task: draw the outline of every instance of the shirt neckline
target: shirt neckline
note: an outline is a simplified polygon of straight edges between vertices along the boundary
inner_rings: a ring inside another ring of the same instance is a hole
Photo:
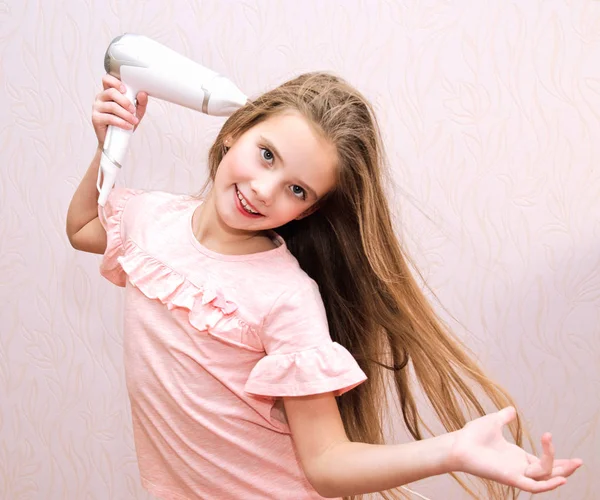
[[[199,242],[194,234],[192,225],[193,221],[193,216],[197,207],[202,203],[202,200],[194,199],[186,218],[186,229],[191,243],[201,253],[213,259],[225,261],[245,261],[265,259],[278,256],[286,252],[287,247],[283,238],[275,232],[271,231],[273,238],[278,244],[277,248],[249,254],[223,254],[211,250]]]

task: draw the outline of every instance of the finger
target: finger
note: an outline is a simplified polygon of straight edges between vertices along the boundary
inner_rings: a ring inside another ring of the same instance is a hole
[[[98,100],[104,102],[114,102],[124,109],[131,113],[135,113],[135,107],[133,103],[124,95],[119,92],[119,90],[111,88],[106,90],[98,95]]]
[[[105,74],[102,79],[103,89],[105,90],[109,88],[114,88],[120,90],[123,94],[126,90],[125,87],[119,79],[109,74]]]
[[[552,441],[552,437],[550,433],[545,433],[542,437],[543,454],[540,460],[540,464],[541,470],[545,472],[545,474],[551,474],[554,462],[555,452],[554,447]]]
[[[134,125],[139,124],[139,119],[130,111],[124,108],[117,103],[113,102],[102,102],[97,104],[96,111],[103,114],[111,115],[115,115],[124,120]]]
[[[145,92],[139,92],[136,97],[138,102],[138,105],[141,106],[146,106],[148,102],[148,94]]]
[[[563,485],[567,482],[566,478],[562,477],[554,477],[547,480],[537,481],[531,478],[521,477],[515,484],[516,487],[522,490],[533,493],[538,493],[550,491],[555,489]]]
[[[554,467],[561,466],[567,466],[571,465],[576,464],[577,467],[581,466],[583,463],[582,459],[576,458],[574,459],[556,459],[554,462]]]
[[[113,114],[94,112],[92,115],[92,121],[94,124],[94,126],[108,126],[112,125],[123,129],[130,130],[134,130],[134,125],[128,121],[121,118]]]
[[[563,460],[556,461],[552,471],[552,476],[561,476],[566,478],[570,476],[582,465],[582,460],[577,459],[563,461]]]
[[[538,461],[530,461],[528,456],[529,465],[524,472],[525,476],[536,480],[547,479],[554,476],[552,472],[555,465],[554,458],[554,449],[550,434],[547,433],[542,436],[543,455]]]
[[[538,480],[543,478],[556,477],[561,476],[566,478],[570,476],[582,465],[583,461],[580,459],[559,459],[554,461],[551,474],[548,475],[543,472],[540,465],[540,460],[530,454],[527,458],[531,457],[538,462],[531,462],[525,473],[527,477]]]
[[[501,423],[503,426],[509,423],[516,418],[516,410],[514,407],[510,406],[505,408],[504,408],[498,412],[497,413]]]
[[[563,465],[568,463],[575,462],[581,465],[583,464],[583,460],[582,460],[579,458],[574,458],[570,459],[557,459],[554,461],[554,465]]]
[[[140,121],[142,119],[146,111],[148,102],[148,94],[145,92],[139,92],[136,97],[137,101],[136,117],[137,116]]]

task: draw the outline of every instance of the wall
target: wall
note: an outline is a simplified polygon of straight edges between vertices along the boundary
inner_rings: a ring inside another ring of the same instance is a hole
[[[565,487],[544,497],[550,499],[595,499],[599,490],[600,408],[600,169],[600,2],[572,1],[302,1],[74,1],[4,0],[0,8],[0,499],[143,499],[133,448],[121,353],[121,293],[97,274],[98,257],[73,251],[63,230],[69,200],[92,157],[96,142],[90,122],[92,101],[100,86],[104,50],[112,38],[126,31],[146,34],[232,78],[253,96],[302,71],[324,69],[341,74],[365,93],[377,108],[397,189],[393,201],[403,239],[458,332],[475,351],[490,374],[513,393],[536,439],[546,430],[553,431],[558,455],[584,457],[586,464]],[[122,180],[131,187],[195,192],[204,181],[206,152],[222,121],[152,100],[146,118],[135,135]],[[441,477],[412,486],[437,500],[465,498],[463,493]]]

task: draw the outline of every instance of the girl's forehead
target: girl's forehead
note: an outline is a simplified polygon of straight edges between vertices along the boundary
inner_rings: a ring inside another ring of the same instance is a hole
[[[323,154],[330,154],[335,151],[335,146],[328,141],[318,130],[318,127],[298,112],[290,111],[271,116],[262,122],[253,127],[255,134],[264,135],[268,134],[270,139],[278,141],[281,148],[288,150],[295,149],[297,153],[303,150],[313,152],[320,152]]]

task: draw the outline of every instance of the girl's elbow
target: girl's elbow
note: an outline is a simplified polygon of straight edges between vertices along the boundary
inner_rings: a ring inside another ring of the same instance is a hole
[[[323,498],[340,498],[340,495],[336,493],[334,489],[328,486],[317,481],[314,481],[309,479],[309,481],[314,490]]]
[[[323,497],[324,498],[340,498],[343,496],[339,493],[338,493],[334,490],[327,489],[323,489],[320,491],[316,489],[317,493]]]
[[[84,251],[84,243],[85,243],[79,235],[78,232],[72,232],[67,230],[67,237],[72,248],[76,250]]]
[[[315,467],[306,469],[305,470],[306,477],[313,488],[319,495],[325,498],[339,498],[344,495],[340,494],[339,488],[337,488],[331,478],[323,468],[316,465]]]
[[[91,238],[87,237],[80,232],[72,233],[67,232],[67,235],[70,245],[76,250],[89,253],[99,254],[103,254],[106,249],[106,243],[104,240],[97,238]]]
[[[107,239],[106,232],[99,219],[96,217],[85,224],[74,225],[76,223],[67,221],[66,233],[70,243],[74,249],[89,253],[102,254],[106,251]]]
[[[72,248],[76,250],[80,250],[79,245],[79,241],[77,237],[77,234],[72,232],[67,229],[66,234],[69,242]]]

